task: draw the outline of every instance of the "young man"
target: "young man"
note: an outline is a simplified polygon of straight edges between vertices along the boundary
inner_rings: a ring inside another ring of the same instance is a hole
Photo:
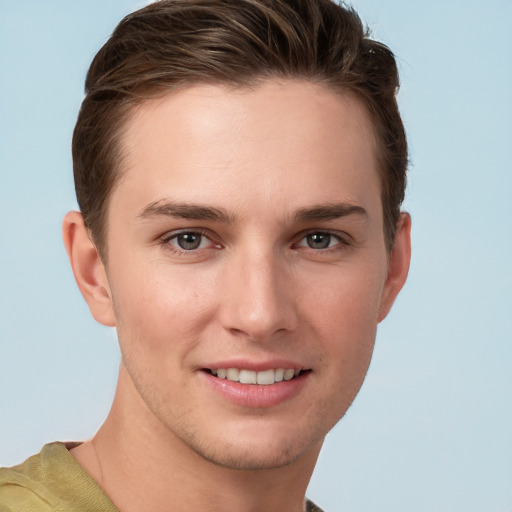
[[[407,275],[410,253],[410,218],[399,210],[404,195],[407,154],[405,136],[395,100],[398,78],[392,53],[367,37],[356,14],[327,0],[169,0],[155,3],[125,18],[93,61],[86,80],[86,94],[75,130],[73,144],[75,183],[81,212],[69,212],[63,223],[64,240],[78,285],[96,321],[117,328],[122,357],[115,399],[106,421],[92,440],[79,444],[51,444],[20,466],[0,471],[0,511],[133,511],[176,510],[297,512],[318,510],[304,495],[325,435],[346,412],[363,382],[372,354],[377,324],[386,316]]]

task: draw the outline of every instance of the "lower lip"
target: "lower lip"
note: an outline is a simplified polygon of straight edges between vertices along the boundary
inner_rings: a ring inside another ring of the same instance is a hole
[[[221,379],[204,371],[199,372],[205,379],[207,383],[218,395],[234,404],[241,406],[255,408],[267,408],[276,406],[297,396],[304,387],[309,377],[311,372],[306,372],[288,381],[284,381],[269,385],[243,384],[225,379]]]

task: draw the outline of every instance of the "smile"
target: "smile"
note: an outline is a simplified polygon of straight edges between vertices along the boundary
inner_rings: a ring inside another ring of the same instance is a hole
[[[289,381],[302,374],[305,370],[299,370],[291,368],[287,369],[280,368],[261,371],[254,371],[245,369],[231,368],[222,368],[209,370],[210,373],[220,379],[225,379],[230,381],[237,382],[244,384],[263,385],[269,385],[284,381]]]

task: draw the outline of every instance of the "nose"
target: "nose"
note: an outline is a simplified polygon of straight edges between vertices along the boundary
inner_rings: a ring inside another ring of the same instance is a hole
[[[239,254],[230,263],[230,269],[224,277],[222,289],[223,296],[220,317],[224,328],[236,335],[242,335],[256,341],[269,341],[276,335],[295,330],[298,323],[297,306],[297,298],[294,293],[294,282],[291,270],[283,259],[275,256],[272,251],[262,254]]]

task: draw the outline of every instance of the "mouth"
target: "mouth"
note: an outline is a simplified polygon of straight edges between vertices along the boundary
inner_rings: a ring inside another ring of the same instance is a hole
[[[242,384],[257,385],[270,385],[285,381],[290,381],[312,370],[302,370],[290,368],[282,368],[270,369],[262,371],[256,371],[245,369],[229,368],[210,369],[206,368],[203,371],[220,379],[225,379],[234,382],[238,382]]]

